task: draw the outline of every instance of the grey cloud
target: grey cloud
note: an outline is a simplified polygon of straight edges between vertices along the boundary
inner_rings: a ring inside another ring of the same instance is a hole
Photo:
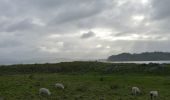
[[[56,14],[56,18],[55,18],[51,21],[49,22],[52,23],[60,24],[72,21],[77,21],[81,19],[81,20],[85,18],[91,17],[98,14],[99,13],[100,13],[107,8],[108,4],[107,6],[107,3],[102,0],[97,0],[91,1],[87,0],[87,1],[84,0],[80,2],[81,1],[73,0],[75,2],[70,2],[72,3],[67,6],[64,6],[62,10],[61,9],[57,15]]]
[[[0,44],[0,48],[6,48],[10,47],[10,48],[22,45],[22,43],[16,40],[4,40],[2,41],[1,39]]]
[[[170,6],[169,8],[170,1],[168,0],[160,0],[162,1],[158,0],[150,0],[152,1],[151,4],[152,5],[151,8],[152,9],[150,13],[150,23],[151,21],[154,25],[153,28],[154,26],[155,30],[158,30],[156,31],[160,33],[158,34],[169,34],[170,30],[169,24],[170,20],[170,10],[169,12]]]
[[[153,17],[154,19],[158,19],[159,20],[168,18],[169,20],[170,14],[170,9],[169,11],[170,8],[169,3],[170,5],[170,1],[168,0],[152,0],[153,13]]]
[[[14,63],[31,62],[35,61],[39,62],[40,61],[35,59],[43,58],[43,61],[50,59],[61,58],[105,58],[110,55],[115,53],[128,52],[136,52],[156,50],[167,50],[168,52],[169,47],[168,45],[170,38],[169,34],[170,30],[169,24],[170,20],[169,11],[169,0],[149,0],[149,4],[142,4],[140,0],[0,0],[0,59],[0,63]],[[134,33],[140,37],[147,36],[143,38],[150,38],[152,39],[142,40],[144,41],[138,40],[134,37],[130,41],[126,40],[126,36],[130,36]],[[45,52],[40,49],[41,46],[44,46],[53,51],[57,50],[59,51],[51,53],[46,50]],[[144,16],[144,19],[137,18],[135,21],[132,16]],[[108,40],[115,37],[117,38],[122,37],[115,41]],[[61,46],[58,50],[57,46]],[[82,32],[88,32],[83,34]]]
[[[1,0],[0,3],[1,4],[0,9],[0,16],[10,16],[16,13],[15,5],[13,5],[13,3],[9,0]]]
[[[83,33],[81,37],[83,39],[85,39],[90,38],[95,36],[95,33],[91,31],[90,31],[86,33]]]
[[[160,51],[169,52],[169,46],[168,46],[170,41],[169,40],[167,41],[137,41],[133,44],[132,48],[132,52],[140,52],[147,51],[151,52],[156,51]]]
[[[27,19],[26,19],[16,22],[15,23],[8,26],[7,25],[6,31],[9,32],[21,31],[24,30],[22,31],[27,30],[32,30],[30,29],[34,28],[34,24],[32,24],[31,20]]]

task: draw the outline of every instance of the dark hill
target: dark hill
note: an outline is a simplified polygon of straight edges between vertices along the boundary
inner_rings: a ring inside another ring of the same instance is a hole
[[[170,53],[166,52],[145,52],[143,53],[137,54],[123,53],[117,55],[113,55],[107,58],[109,59],[106,60],[111,61],[159,61],[164,60],[165,61],[170,60]]]

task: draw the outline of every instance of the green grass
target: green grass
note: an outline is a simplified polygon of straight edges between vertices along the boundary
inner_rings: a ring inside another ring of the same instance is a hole
[[[152,63],[148,64],[124,64],[110,63],[94,62],[86,62],[76,61],[74,62],[64,62],[53,64],[27,64],[23,65],[23,64],[18,65],[0,66],[0,75],[11,75],[22,74],[26,74],[45,73],[54,73],[73,74],[79,74],[92,73],[107,74],[111,74],[115,73],[119,74],[130,73],[128,74],[135,73],[141,74],[164,75],[170,75],[170,64],[156,64]]]
[[[158,100],[170,100],[170,77],[168,76],[160,76],[136,74],[123,74],[125,75],[117,74],[104,75],[96,74],[89,74],[87,73],[82,75],[50,74],[41,74],[23,75],[14,75],[6,76],[8,75],[0,76],[0,98],[2,98],[5,100],[100,100],[100,98],[104,98],[104,100],[149,100],[149,94],[148,94],[150,90],[158,90],[159,92],[159,96]],[[142,93],[141,95],[137,96],[136,97],[131,95],[131,87],[133,86],[137,86],[141,89]],[[47,88],[51,91],[52,95],[50,96],[40,96],[39,93],[39,88],[40,88],[43,87]],[[64,90],[56,89],[54,88],[54,84],[58,82],[60,82],[64,84],[66,88]]]

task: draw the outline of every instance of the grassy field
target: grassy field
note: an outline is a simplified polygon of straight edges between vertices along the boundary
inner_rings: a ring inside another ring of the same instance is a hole
[[[96,62],[83,62],[77,61],[75,62],[66,62],[54,64],[32,64],[24,65],[22,64],[18,65],[0,66],[0,100],[150,100],[149,91],[154,90],[159,91],[159,96],[158,100],[170,100],[170,64],[152,64],[154,63],[146,64],[121,64],[103,63],[95,61]],[[131,96],[131,87],[136,86],[140,88],[142,92],[140,96]],[[39,95],[39,89],[43,87],[47,88],[51,91],[52,95],[50,96],[45,96]],[[54,88],[54,83],[63,83],[66,88],[63,90]]]
[[[151,90],[158,90],[159,92],[159,96],[158,100],[170,100],[170,77],[168,76],[153,75],[131,74],[109,74],[109,75],[91,74],[89,73],[81,75],[63,74],[58,74],[52,73],[54,74],[35,74],[27,75],[29,74],[21,75],[6,75],[0,76],[0,99],[7,100],[150,100],[148,92]],[[51,96],[40,96],[38,91],[40,87],[44,87],[49,88],[52,94]],[[141,89],[142,93],[141,95],[137,96],[136,97],[131,95],[131,87],[133,86],[137,86]],[[58,82],[60,82],[64,84],[66,88],[64,90],[56,89],[54,88],[54,84]]]

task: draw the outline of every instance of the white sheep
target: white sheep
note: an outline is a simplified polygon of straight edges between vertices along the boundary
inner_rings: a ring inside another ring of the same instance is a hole
[[[64,89],[64,85],[60,83],[56,83],[55,86],[57,88]]]
[[[140,89],[137,87],[132,87],[132,94],[136,96],[138,94],[140,94]]]
[[[157,96],[158,98],[158,91],[150,91],[150,94],[151,100],[155,100],[156,98]]]
[[[48,90],[50,89],[44,88],[40,88],[39,90],[39,94],[44,94],[50,96],[51,94],[52,93]]]

